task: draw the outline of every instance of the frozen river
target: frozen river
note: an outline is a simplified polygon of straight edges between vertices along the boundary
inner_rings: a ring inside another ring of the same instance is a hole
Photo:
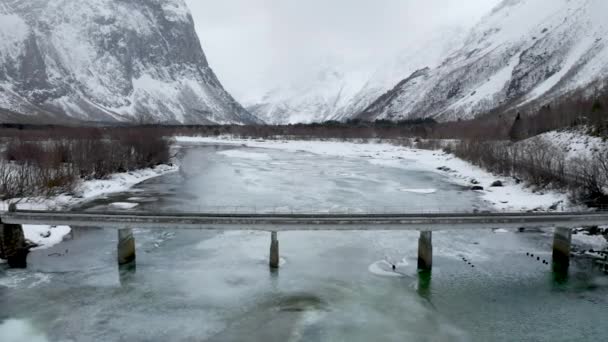
[[[28,270],[0,270],[0,341],[19,341],[583,341],[608,339],[605,319],[608,315],[608,284],[605,278],[575,262],[568,283],[555,283],[549,266],[525,255],[531,252],[549,261],[552,234],[541,232],[446,231],[434,233],[434,267],[432,275],[416,274],[417,232],[293,232],[279,234],[282,266],[278,273],[268,270],[269,233],[252,232],[165,232],[136,230],[137,268],[119,270],[115,262],[116,231],[74,229],[70,239],[55,247],[30,253]],[[239,206],[263,209],[299,208],[313,211],[374,208],[435,209],[458,209],[485,208],[476,194],[448,182],[442,175],[422,171],[413,160],[400,160],[398,164],[378,165],[363,158],[324,157],[308,153],[220,146],[188,147],[183,154],[181,171],[147,181],[129,191],[87,204],[87,210],[103,209],[116,202],[138,204],[138,210],[195,211],[212,207]],[[398,265],[397,272],[392,272],[387,260]]]

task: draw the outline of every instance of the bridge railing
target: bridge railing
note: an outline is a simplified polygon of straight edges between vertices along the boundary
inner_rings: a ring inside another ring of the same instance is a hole
[[[168,214],[174,213],[217,214],[262,214],[277,215],[286,214],[309,215],[336,215],[393,214],[397,215],[404,214],[438,214],[449,213],[453,214],[516,213],[523,213],[544,212],[548,211],[557,212],[566,212],[568,208],[558,206],[552,210],[530,209],[517,210],[511,209],[499,209],[486,207],[472,208],[465,208],[461,206],[443,206],[439,207],[417,206],[390,206],[345,208],[341,207],[324,208],[312,207],[266,206],[196,206],[190,205],[177,208],[164,208],[161,210],[154,208],[149,208],[144,205],[128,209],[123,209],[109,205],[101,207],[87,210],[92,212],[99,211],[113,211],[129,213],[147,213],[156,211]],[[38,208],[25,205],[17,205],[17,210],[45,210],[42,208]],[[591,211],[608,211],[608,206],[607,206],[587,210]],[[52,208],[46,211],[51,211],[66,212],[65,208]],[[9,207],[0,205],[0,212],[7,212]]]

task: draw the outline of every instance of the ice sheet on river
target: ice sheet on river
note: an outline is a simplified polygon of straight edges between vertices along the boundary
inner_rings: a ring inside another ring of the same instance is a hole
[[[437,189],[412,189],[404,188],[399,190],[402,190],[400,191],[413,193],[420,194],[429,194],[436,193],[437,191]]]
[[[496,209],[512,211],[545,210],[557,204],[558,209],[568,210],[569,202],[567,194],[554,191],[537,191],[522,184],[518,184],[514,179],[503,179],[483,169],[442,151],[421,150],[408,148],[384,143],[361,143],[330,141],[253,140],[240,139],[225,136],[220,138],[202,137],[176,137],[177,142],[224,144],[263,148],[277,149],[294,152],[302,151],[319,155],[334,156],[342,158],[362,158],[373,164],[388,167],[405,168],[440,173],[453,183],[467,187],[472,186],[474,182],[484,187],[484,191],[480,191],[479,195]],[[504,187],[490,187],[497,180],[502,180]],[[234,156],[238,156],[241,152],[229,152]]]
[[[267,154],[250,152],[241,150],[227,150],[225,151],[221,151],[217,153],[232,158],[250,159],[253,160],[260,160],[264,161],[273,159]]]

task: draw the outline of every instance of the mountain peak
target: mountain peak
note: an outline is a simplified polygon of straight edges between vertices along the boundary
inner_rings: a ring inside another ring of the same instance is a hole
[[[434,117],[441,120],[451,120],[459,118],[470,118],[500,106],[516,107],[534,100],[548,101],[556,96],[576,90],[605,78],[608,73],[608,49],[604,40],[608,33],[607,26],[598,13],[605,13],[608,3],[600,0],[505,0],[475,26],[462,47],[424,77],[407,78],[391,90],[389,94],[371,104],[359,117],[371,119],[403,119],[419,117]]]
[[[172,123],[254,123],[258,120],[240,106],[223,88],[208,64],[195,31],[191,15],[183,0],[93,0],[87,1],[65,0],[0,0],[0,46],[0,107],[27,115],[45,114],[50,117],[94,121],[134,121],[144,116],[154,121]]]

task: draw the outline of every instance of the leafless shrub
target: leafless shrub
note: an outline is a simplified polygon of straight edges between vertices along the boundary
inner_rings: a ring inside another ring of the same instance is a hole
[[[2,199],[33,196],[47,196],[62,192],[71,192],[79,179],[101,179],[112,173],[126,171],[155,166],[170,161],[170,143],[157,129],[147,128],[138,130],[119,129],[115,130],[85,129],[88,134],[83,134],[76,129],[65,129],[59,134],[55,131],[47,131],[45,136],[39,132],[31,136],[23,135],[15,136],[6,143],[3,158],[0,156],[0,195]]]

